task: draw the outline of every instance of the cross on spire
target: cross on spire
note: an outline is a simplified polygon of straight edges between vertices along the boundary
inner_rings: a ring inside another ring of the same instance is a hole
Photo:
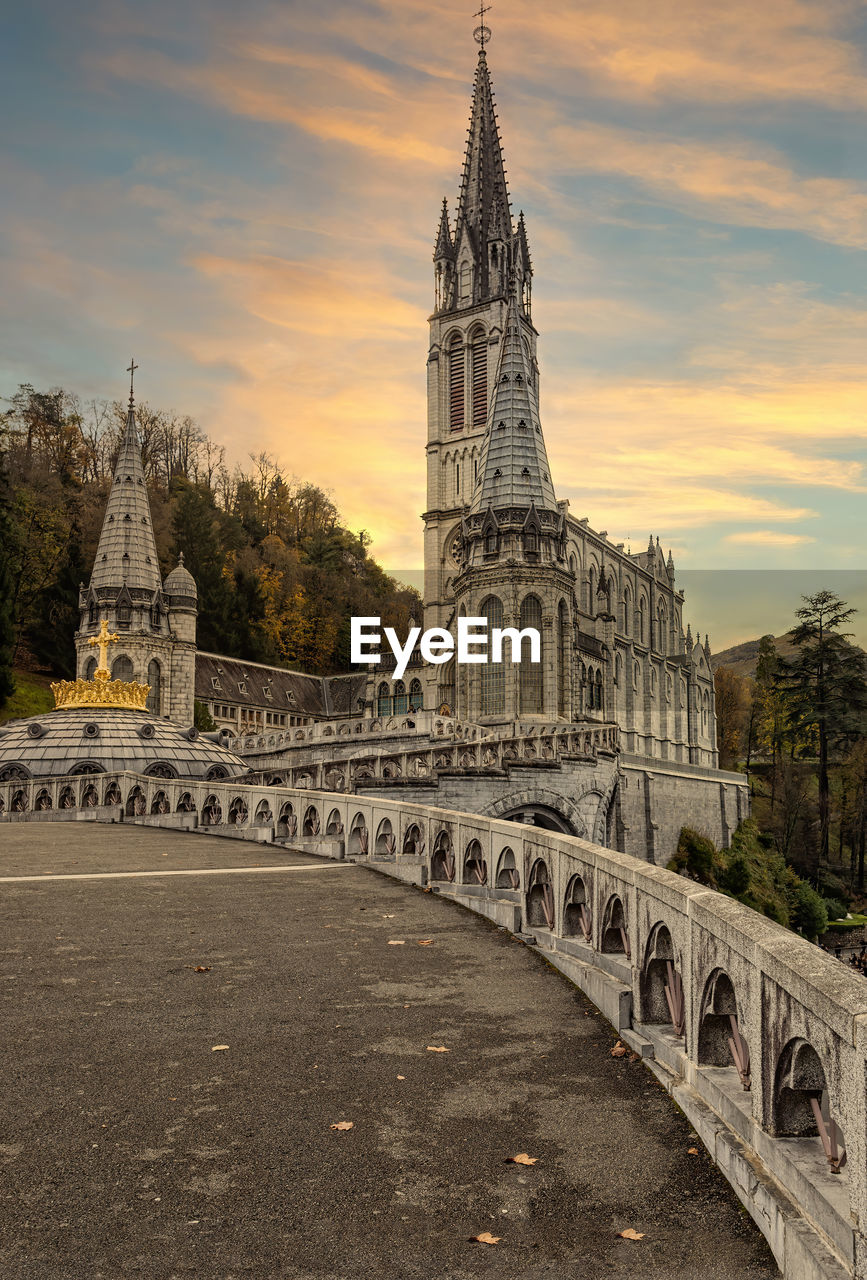
[[[134,372],[140,367],[134,362],[134,358],[131,357],[131,362],[126,371],[130,373],[130,408],[133,404],[133,386]]]
[[[481,48],[482,53],[484,53],[486,43],[490,41],[492,33],[490,28],[485,23],[485,14],[491,10],[492,6],[484,4],[484,0],[479,0],[479,8],[476,14],[479,20],[479,24],[474,31],[474,38]]]

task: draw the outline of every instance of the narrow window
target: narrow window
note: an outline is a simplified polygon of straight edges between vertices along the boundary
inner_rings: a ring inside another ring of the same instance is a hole
[[[505,709],[505,670],[503,662],[489,662],[480,666],[481,676],[481,714],[486,715],[502,714]],[[486,599],[480,607],[479,614],[487,619],[489,636],[494,627],[502,628],[504,615],[502,602],[495,595]]]
[[[465,393],[465,363],[463,343],[460,335],[455,334],[451,341],[449,349],[449,418],[451,430],[461,430],[464,425]]]
[[[545,658],[544,652],[540,652],[541,661],[537,664],[525,659],[519,665],[520,699],[520,712],[527,714],[540,714],[543,710],[543,674]],[[543,649],[542,626],[542,607],[537,597],[530,595],[523,600],[520,611],[520,629],[535,628],[540,634],[540,649]]]
[[[472,359],[472,421],[474,426],[483,426],[487,420],[488,400],[487,355],[487,341],[483,332],[475,336],[471,347]]]

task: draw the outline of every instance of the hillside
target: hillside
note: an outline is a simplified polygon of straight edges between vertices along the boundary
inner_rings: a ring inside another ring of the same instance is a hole
[[[726,667],[741,676],[754,678],[760,643],[760,637],[712,654],[711,659],[711,666],[714,671],[722,667]],[[791,640],[791,631],[782,636],[773,638],[778,653],[785,658],[791,658],[795,650]]]

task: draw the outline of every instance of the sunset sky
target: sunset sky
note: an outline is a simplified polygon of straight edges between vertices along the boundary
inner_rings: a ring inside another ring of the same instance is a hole
[[[0,195],[0,397],[23,381],[67,387],[85,397],[122,397],[130,353],[140,363],[138,390],[151,404],[193,415],[236,461],[264,448],[333,495],[349,525],[372,532],[376,556],[393,571],[420,567],[424,482],[426,320],[433,303],[431,256],[441,198],[456,198],[476,57],[471,3],[190,0],[33,0],[4,20],[0,48],[3,117]],[[576,515],[641,549],[652,531],[684,569],[863,569],[867,470],[867,5],[861,0],[661,0],[501,1],[492,10],[489,56],[515,214],[524,209],[534,263],[534,319],[540,331],[542,418],[555,485]]]

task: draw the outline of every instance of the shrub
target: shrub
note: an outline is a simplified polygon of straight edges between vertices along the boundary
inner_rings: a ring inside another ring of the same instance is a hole
[[[685,827],[681,829],[675,861],[679,869],[683,868],[688,875],[702,883],[714,886],[715,880],[713,872],[714,856],[716,852],[713,841],[690,828]]]
[[[792,925],[807,938],[813,938],[824,932],[828,926],[828,917],[824,902],[820,895],[805,882],[798,879],[793,892],[793,910]]]
[[[718,875],[720,888],[731,895],[739,898],[746,893],[750,886],[751,877],[750,870],[747,860],[743,853],[734,853],[727,866]]]

